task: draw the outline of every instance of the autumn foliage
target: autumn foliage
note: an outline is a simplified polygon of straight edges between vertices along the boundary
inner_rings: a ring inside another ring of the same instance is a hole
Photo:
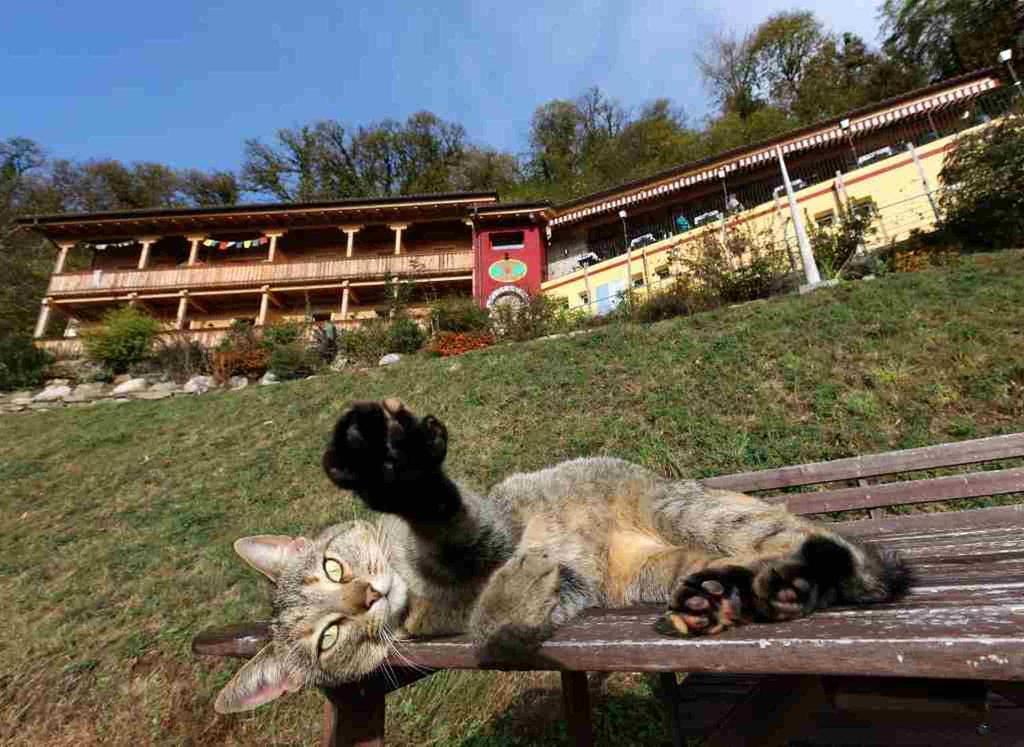
[[[440,356],[445,357],[463,354],[469,351],[487,347],[495,344],[495,337],[489,332],[439,332],[434,337],[429,346],[430,351]]]

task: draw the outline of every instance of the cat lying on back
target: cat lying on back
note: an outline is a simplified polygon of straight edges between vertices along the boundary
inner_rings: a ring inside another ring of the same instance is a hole
[[[314,539],[273,536],[244,537],[234,544],[241,557],[276,583],[271,642],[238,672],[216,699],[219,712],[245,711],[303,686],[334,684],[359,678],[383,665],[396,639],[420,635],[470,633],[495,657],[533,648],[587,607],[619,607],[647,601],[668,604],[656,630],[670,636],[709,635],[743,623],[790,620],[835,603],[856,604],[893,600],[907,589],[911,577],[899,559],[843,538],[824,527],[746,495],[704,487],[696,481],[670,481],[628,462],[609,458],[576,459],[539,472],[513,475],[482,497],[455,484],[441,470],[447,449],[447,429],[434,417],[416,418],[397,400],[357,404],[341,416],[322,462],[327,474],[338,487],[353,491],[368,507],[385,515],[375,523],[355,521],[331,527]]]

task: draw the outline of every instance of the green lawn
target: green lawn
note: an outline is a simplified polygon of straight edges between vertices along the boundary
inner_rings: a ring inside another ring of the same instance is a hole
[[[348,401],[398,394],[416,409],[443,417],[452,433],[451,472],[481,487],[515,470],[534,469],[567,457],[601,453],[633,459],[665,474],[703,476],[1024,430],[1024,254],[1008,252],[966,258],[953,267],[898,275],[647,326],[613,325],[574,337],[498,347],[453,359],[411,358],[394,367],[224,394],[0,417],[0,641],[0,742],[16,744],[72,743],[313,744],[320,729],[318,695],[305,693],[241,718],[214,715],[211,699],[235,668],[233,664],[191,660],[189,638],[205,626],[267,615],[265,584],[232,556],[231,542],[242,534],[303,532],[350,516],[360,510],[322,479],[317,460],[333,421]],[[388,730],[393,743],[463,745],[550,743],[564,738],[552,675],[441,674],[391,698]],[[605,744],[667,744],[659,710],[643,677],[616,676],[604,684],[598,716]]]

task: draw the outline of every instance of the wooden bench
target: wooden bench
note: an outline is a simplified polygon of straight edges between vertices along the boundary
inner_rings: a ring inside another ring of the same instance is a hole
[[[1024,432],[957,443],[706,479],[708,485],[750,492],[768,492],[767,500],[784,502],[797,514],[812,514],[867,509],[871,517],[841,522],[840,532],[901,551],[914,567],[920,579],[907,598],[896,604],[826,610],[789,623],[740,627],[713,638],[667,639],[652,630],[658,609],[591,610],[562,630],[519,669],[561,671],[566,719],[576,745],[592,744],[587,672],[656,672],[669,709],[674,744],[684,745],[688,736],[705,736],[708,745],[830,744],[1024,745],[1024,505],[934,513],[885,514],[881,508],[1024,492],[1024,468],[1017,467],[872,483],[882,477],[1024,457]],[[394,663],[397,679],[376,677],[326,690],[323,745],[382,745],[386,694],[426,675]],[[403,657],[429,670],[480,668],[474,647],[462,639],[419,640],[403,645]],[[194,653],[248,658],[269,638],[265,622],[208,630],[193,640]],[[831,483],[857,483],[813,492],[775,492]],[[680,684],[676,672],[688,673]]]

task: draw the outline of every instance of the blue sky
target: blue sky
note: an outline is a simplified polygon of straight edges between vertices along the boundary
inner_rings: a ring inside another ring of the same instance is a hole
[[[705,114],[706,99],[692,59],[715,29],[751,27],[774,11],[798,6],[812,9],[836,30],[853,30],[874,43],[877,35],[876,0],[833,0],[801,3],[747,0],[709,4],[688,0],[568,0],[501,2],[438,2],[433,8],[414,2],[220,0],[162,3],[103,0],[10,0],[0,50],[0,138],[18,135],[36,139],[55,157],[161,161],[177,167],[237,168],[245,137],[271,138],[275,130],[326,117],[357,125],[426,109],[465,125],[472,141],[518,152],[524,150],[530,115],[536,106],[555,97],[571,97],[596,84],[631,108],[659,96],[670,96],[695,119]]]

